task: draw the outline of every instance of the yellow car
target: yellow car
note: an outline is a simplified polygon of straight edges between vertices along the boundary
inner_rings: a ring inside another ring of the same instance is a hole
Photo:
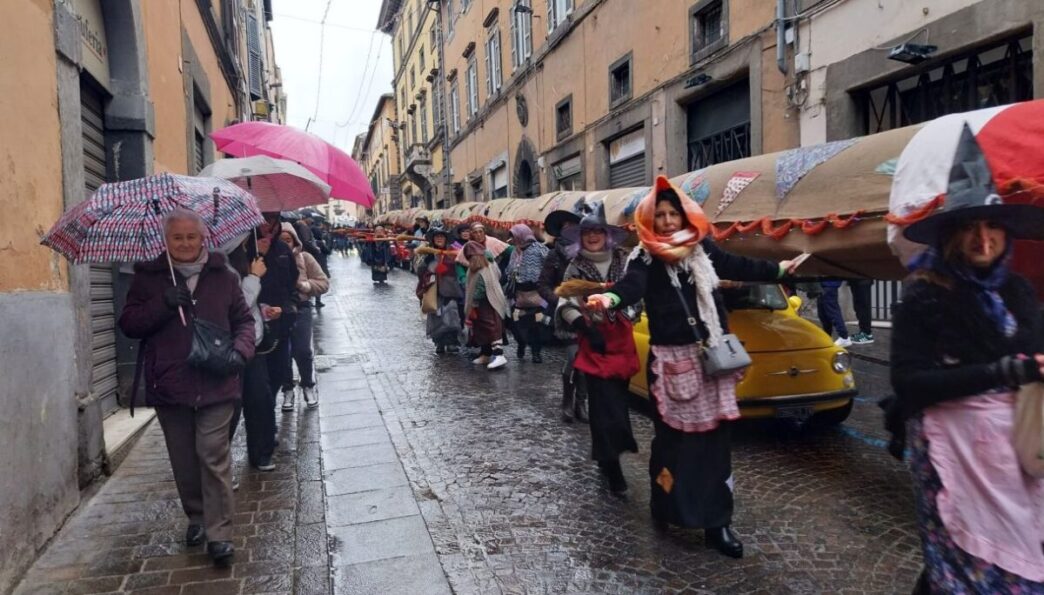
[[[753,361],[736,388],[742,418],[792,418],[802,421],[812,419],[816,424],[831,425],[842,423],[850,414],[857,392],[847,351],[834,345],[832,338],[817,326],[798,315],[801,299],[795,295],[788,299],[780,286],[761,284],[730,284],[734,286],[722,290],[728,312],[730,330],[739,337]],[[641,363],[640,371],[630,379],[630,391],[648,399],[646,365],[649,349],[649,337],[645,314],[634,326],[634,336]]]

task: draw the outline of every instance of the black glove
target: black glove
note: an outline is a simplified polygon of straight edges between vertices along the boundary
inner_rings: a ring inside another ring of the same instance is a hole
[[[227,364],[229,372],[232,374],[237,374],[243,371],[246,366],[246,361],[242,354],[240,354],[237,350],[233,349],[229,352]]]
[[[163,302],[172,310],[176,309],[180,306],[186,307],[191,305],[192,299],[190,292],[186,287],[180,286],[166,288],[163,294]]]
[[[591,325],[581,316],[576,319],[571,325],[571,329],[579,335],[585,336],[593,352],[600,354],[605,354],[607,347],[604,336],[597,328]]]
[[[1033,382],[1044,380],[1041,375],[1039,365],[1034,358],[1020,359],[1013,356],[1004,356],[992,365],[998,377],[1004,385],[1014,388]]]

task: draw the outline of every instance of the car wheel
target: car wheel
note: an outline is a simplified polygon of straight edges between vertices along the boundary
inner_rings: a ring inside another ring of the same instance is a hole
[[[839,425],[845,421],[850,415],[854,406],[854,399],[850,399],[847,404],[841,407],[816,413],[812,417],[809,421],[809,425],[819,428],[825,428]]]

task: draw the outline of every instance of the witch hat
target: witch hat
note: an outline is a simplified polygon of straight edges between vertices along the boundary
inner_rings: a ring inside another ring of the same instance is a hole
[[[584,215],[585,200],[581,199],[574,204],[572,210],[561,209],[553,211],[547,215],[544,221],[544,230],[549,234],[555,237],[560,237],[562,234],[562,227],[567,223],[578,224]]]
[[[1013,239],[1044,239],[1044,208],[1023,204],[1004,204],[996,189],[991,168],[970,127],[965,122],[951,169],[949,182],[942,210],[910,225],[904,229],[903,234],[908,240],[922,244],[937,245],[942,237],[962,222],[970,220],[989,220],[1003,225]]]
[[[618,245],[625,240],[629,234],[628,231],[621,227],[609,224],[606,217],[604,202],[600,201],[596,201],[586,205],[588,211],[586,215],[580,220],[579,225],[570,228],[564,231],[564,237],[575,242],[579,241],[583,229],[599,228],[604,229],[610,237],[610,243],[613,245]]]

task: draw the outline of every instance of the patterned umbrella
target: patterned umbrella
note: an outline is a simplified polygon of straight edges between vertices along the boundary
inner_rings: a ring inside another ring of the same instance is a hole
[[[154,259],[166,250],[162,227],[162,217],[176,208],[181,207],[199,214],[209,230],[208,247],[214,248],[231,241],[261,224],[263,220],[254,197],[230,182],[219,178],[203,178],[164,173],[152,176],[103,185],[89,198],[71,209],[60,218],[40,242],[59,252],[73,263],[140,262]]]

